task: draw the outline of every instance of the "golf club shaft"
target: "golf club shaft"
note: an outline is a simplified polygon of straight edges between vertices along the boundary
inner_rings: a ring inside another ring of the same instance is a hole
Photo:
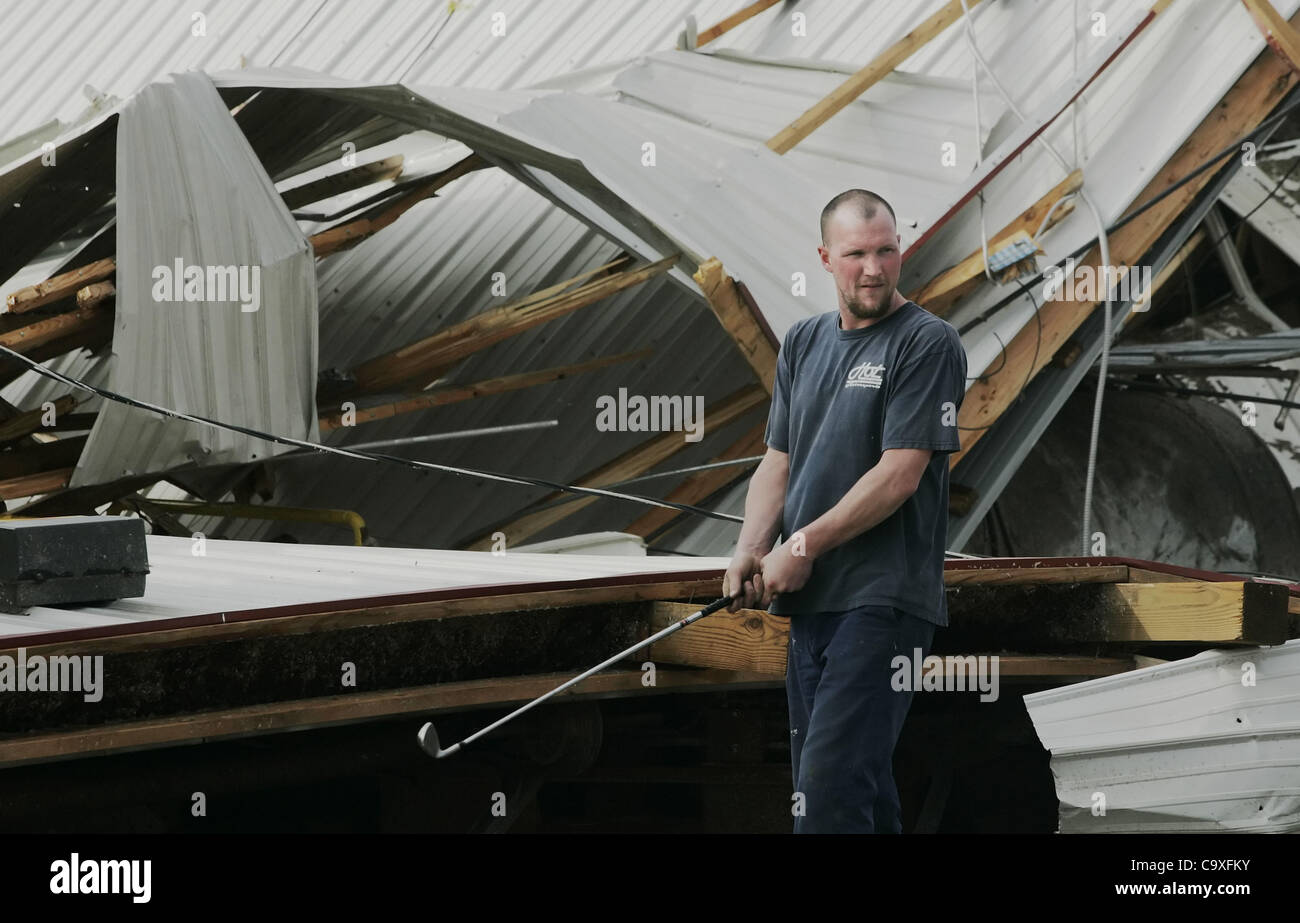
[[[444,755],[450,755],[458,750],[554,696],[570,688],[592,675],[608,667],[643,648],[726,606],[733,600],[734,596],[724,596],[708,606],[676,622],[642,641],[615,655],[539,697],[527,703],[516,710],[468,737],[444,751]]]

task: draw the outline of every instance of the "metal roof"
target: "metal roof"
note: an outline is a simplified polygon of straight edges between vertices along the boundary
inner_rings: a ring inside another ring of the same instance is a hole
[[[191,539],[148,534],[146,538],[150,568],[144,597],[118,600],[103,606],[37,606],[22,615],[0,614],[0,637],[12,639],[8,644],[56,641],[61,633],[84,632],[88,629],[147,630],[167,620],[169,629],[213,615],[229,619],[263,610],[326,602],[357,609],[381,597],[391,603],[420,601],[427,592],[490,587],[509,593],[512,586],[538,589],[537,584],[554,584],[558,589],[578,581],[627,576],[672,575],[725,570],[727,558],[648,557],[622,554],[562,554],[510,551],[504,554],[408,548],[382,548],[207,540],[201,546]]]
[[[320,439],[315,411],[317,340],[316,277],[312,250],[210,81],[202,74],[183,74],[151,85],[124,104],[117,134],[116,304],[110,382],[113,391],[193,414],[238,422],[253,429],[314,441]],[[100,411],[69,483],[75,487],[194,462],[244,462],[285,451],[284,447],[238,433],[171,419],[112,401]],[[199,285],[191,287],[191,271],[197,268]]]
[[[78,0],[53,5],[37,0],[7,0],[7,67],[24,79],[10,81],[0,105],[0,139],[6,140],[60,118],[65,123],[130,96],[148,83],[170,73],[188,70],[218,71],[249,67],[297,67],[378,84],[407,80],[425,84],[500,88],[524,85],[592,65],[623,60],[648,50],[672,47],[688,14],[709,25],[736,11],[735,0],[664,0],[650,5],[637,0],[502,0],[492,3],[431,4],[425,0],[387,0],[383,4],[333,0],[213,0],[202,5],[202,35],[195,35],[197,7],[177,0],[133,0],[112,4]],[[896,8],[912,7],[910,1],[890,0]],[[494,34],[494,23],[504,23],[504,34]],[[736,32],[748,32],[759,26],[751,22]]]
[[[811,258],[810,226],[817,210],[803,199],[839,190],[819,172],[792,181],[810,191],[790,210],[723,195],[739,220],[684,209],[690,198],[671,183],[654,190],[617,146],[653,128],[689,147],[692,162],[671,164],[707,194],[718,161],[754,180],[765,175],[763,150],[743,158],[731,152],[731,139],[752,140],[801,112],[836,75],[823,69],[859,67],[940,3],[799,4],[810,15],[807,37],[789,37],[787,9],[758,16],[698,54],[662,52],[687,9],[640,6],[621,19],[598,14],[608,6],[556,3],[526,38],[518,28],[503,41],[485,35],[488,18],[451,15],[443,31],[402,2],[365,16],[336,4],[321,3],[310,22],[288,18],[272,23],[257,43],[224,17],[223,47],[253,43],[261,50],[244,63],[325,67],[353,83],[397,79],[427,88],[442,106],[495,126],[504,117],[512,135],[573,152],[688,248],[719,255],[777,319],[829,309],[824,274]],[[320,264],[322,367],[343,366],[419,337],[490,305],[480,280],[509,260],[520,292],[601,264],[618,250],[519,182],[488,172],[464,178],[369,242]],[[452,464],[504,468],[526,459],[528,472],[567,481],[640,441],[636,434],[592,434],[589,397],[625,386],[646,393],[702,392],[710,402],[752,377],[697,295],[664,278],[479,354],[456,372],[461,382],[627,350],[651,338],[672,362],[637,363],[546,386],[372,425],[358,439],[395,437],[436,427],[451,429],[556,416],[575,437],[560,454],[545,434],[441,446],[435,457]],[[1231,5],[1175,4],[1084,94],[1077,117],[1088,187],[1107,217],[1116,216],[1264,45],[1247,14]],[[527,490],[483,490],[452,479],[356,468],[349,461],[312,476],[303,461],[273,502],[353,507],[382,526],[381,541],[444,544],[518,508]],[[845,171],[827,176],[870,175],[875,149],[852,139],[873,122],[914,125],[912,145],[900,143],[898,162],[927,162],[934,143],[962,112],[954,81],[969,80],[970,58],[960,23],[904,64],[907,72],[881,84],[822,129],[844,132]],[[981,48],[1026,112],[1072,73],[1075,46],[1065,0],[1047,16],[1039,4],[1010,0],[975,8],[975,28]],[[987,227],[993,231],[1058,180],[1060,170],[1033,146],[987,188]],[[971,206],[908,264],[905,279],[921,280],[978,246],[978,211]],[[973,371],[994,361],[1003,343],[1034,316],[1028,301],[1007,308],[966,337]],[[593,203],[533,168],[535,184],[611,233],[627,231]],[[1092,224],[1078,210],[1043,241],[1050,260],[1090,239]],[[885,103],[905,87],[944,101],[931,124]],[[512,86],[543,79],[592,90],[592,97],[519,91],[506,95],[470,92],[469,87]],[[619,524],[603,501],[541,537]],[[673,466],[707,460],[750,422],[675,457]],[[789,272],[807,270],[813,293],[805,307],[789,296]],[[1003,293],[989,284],[955,311],[954,324]],[[1072,157],[1072,121],[1068,115],[1046,134]],[[1016,120],[992,124],[993,103],[984,115],[991,153]],[[820,158],[799,148],[781,160],[838,166],[832,145]],[[703,25],[734,11],[732,3],[689,8]],[[754,55],[802,60],[804,70],[755,63]],[[266,523],[233,523],[229,535],[267,535]],[[1112,2],[1098,7],[1118,29],[1129,7]],[[969,114],[951,133],[962,151],[970,133]],[[1086,28],[1078,34],[1081,63],[1096,43]],[[560,79],[559,75],[592,65],[603,69]],[[698,84],[710,95],[701,103],[687,89]],[[727,549],[733,529],[709,547]],[[589,121],[609,116],[609,133]],[[776,91],[786,110],[772,115]],[[732,527],[701,522],[712,533]]]
[[[1300,639],[1279,645],[1230,651],[1207,651],[1188,658],[1023,696],[1042,744],[1050,750],[1060,805],[1060,833],[1296,832],[1300,826]]]

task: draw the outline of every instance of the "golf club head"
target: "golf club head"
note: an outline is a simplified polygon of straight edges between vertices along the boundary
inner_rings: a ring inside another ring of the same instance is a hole
[[[427,722],[419,731],[418,738],[421,746],[424,751],[436,759],[440,759],[456,752],[460,747],[459,742],[446,750],[441,749],[436,730],[431,722]]]

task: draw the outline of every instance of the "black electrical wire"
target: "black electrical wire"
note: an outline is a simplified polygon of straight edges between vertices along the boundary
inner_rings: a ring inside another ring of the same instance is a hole
[[[1107,387],[1113,390],[1134,390],[1169,393],[1185,396],[1207,397],[1238,401],[1273,405],[1290,409],[1300,409],[1300,402],[1281,399],[1260,397],[1231,392],[1223,392],[1210,389],[1199,389],[1149,382],[1124,381],[1107,381]]]
[[[1119,229],[1167,196],[1229,155],[1240,150],[1240,146],[1274,121],[1280,120],[1300,106],[1300,96],[1294,101],[1258,125],[1249,135],[1214,155],[1177,182],[1107,229],[1107,235]],[[1019,292],[1011,293],[959,328],[958,332],[963,335],[988,320],[991,316],[1011,303],[1021,294],[1027,295],[1034,307],[1037,333],[1034,357],[1029,366],[1025,381],[1016,392],[1016,397],[1024,393],[1032,378],[1042,340],[1042,323],[1039,305],[1023,279],[1018,278]],[[1227,229],[1222,236],[1214,240],[1205,256],[1195,265],[1197,270],[1207,260],[1219,242],[1233,233],[1264,205],[1273,200],[1277,192],[1300,165],[1300,158],[1296,158],[1289,170],[1273,185],[1265,197]],[[1006,345],[998,338],[1002,363],[997,369],[985,372],[977,376],[968,376],[968,380],[986,381],[1006,365]],[[1093,247],[1095,243],[1092,239],[1052,266],[1063,267],[1068,260],[1076,258]],[[999,421],[995,420],[980,427],[957,427],[962,431],[979,431],[991,428]],[[1032,277],[1035,282],[1043,279],[1046,269]],[[1257,399],[1263,403],[1271,403],[1264,399]]]
[[[563,484],[543,479],[419,461],[385,454],[350,450],[262,432],[254,429],[166,408],[95,386],[52,370],[19,353],[0,345],[0,354],[15,360],[41,375],[119,403],[182,420],[240,433],[270,442],[362,460],[382,462],[418,470],[430,470],[503,482],[628,501],[685,512],[721,520],[743,523],[743,518],[685,504],[595,488],[587,488]]]
[[[1033,358],[1028,366],[1025,380],[1017,391],[1013,401],[1023,394],[1034,374],[1034,370],[1041,347],[1042,339],[1042,322],[1039,304],[1032,294],[1032,290],[1024,284],[1023,280],[1017,279],[1023,293],[1028,296],[1034,308],[1037,335]],[[971,380],[985,381],[1004,367],[1006,352],[1005,346],[999,338],[999,343],[1002,348],[1000,354],[1003,359],[1003,363],[997,370],[989,371],[977,376],[966,376]],[[969,427],[957,426],[959,431],[980,431],[988,429],[995,425],[1000,417],[990,423],[976,427]]]

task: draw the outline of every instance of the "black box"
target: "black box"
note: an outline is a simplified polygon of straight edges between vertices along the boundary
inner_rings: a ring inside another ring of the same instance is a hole
[[[0,611],[17,615],[34,606],[74,603],[93,603],[144,595],[148,563],[144,523],[138,518],[99,516],[73,516],[52,518],[0,520]]]

